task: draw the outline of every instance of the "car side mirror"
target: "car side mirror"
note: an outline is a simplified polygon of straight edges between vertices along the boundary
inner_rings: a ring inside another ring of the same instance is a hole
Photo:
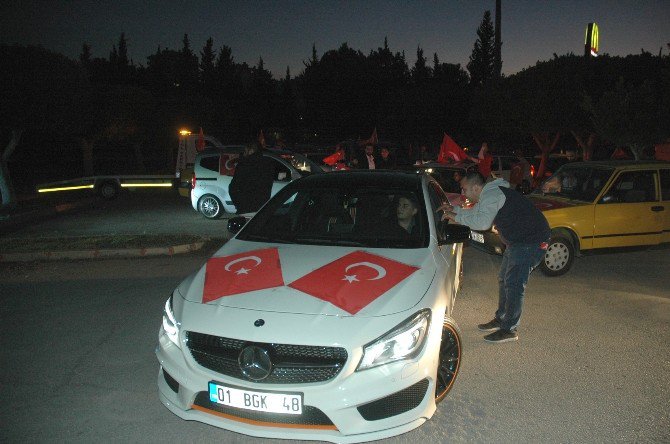
[[[452,244],[457,243],[462,243],[469,240],[471,231],[469,227],[460,224],[448,223],[445,221],[441,223],[440,232],[442,236],[438,243],[440,245]]]
[[[242,216],[237,216],[228,220],[228,224],[227,225],[228,231],[232,234],[237,234],[244,226],[247,222],[246,218]]]

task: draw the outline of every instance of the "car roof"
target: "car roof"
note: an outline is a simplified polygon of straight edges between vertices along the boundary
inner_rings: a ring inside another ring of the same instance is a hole
[[[401,188],[411,190],[418,190],[421,186],[423,173],[419,173],[407,171],[389,170],[353,170],[349,171],[337,171],[325,174],[310,175],[300,179],[296,184],[301,187],[334,187],[343,186],[362,187],[371,186],[385,188]]]
[[[654,160],[602,160],[600,161],[583,161],[567,163],[563,165],[586,167],[589,166],[598,166],[622,169],[634,169],[639,167],[643,168],[656,167],[670,167],[670,162]]]

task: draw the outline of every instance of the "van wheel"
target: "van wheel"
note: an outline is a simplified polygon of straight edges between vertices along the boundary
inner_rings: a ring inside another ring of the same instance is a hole
[[[119,190],[118,183],[110,181],[102,182],[98,187],[98,194],[103,198],[109,200],[116,198],[118,196]]]
[[[209,219],[214,219],[219,218],[223,211],[223,208],[220,200],[212,195],[206,195],[201,197],[198,203],[198,208],[201,213],[205,217]]]
[[[458,373],[460,365],[462,350],[462,344],[460,336],[460,331],[457,325],[451,321],[444,320],[437,369],[435,395],[435,402],[440,403],[452,387]]]
[[[559,235],[551,238],[545,255],[540,264],[540,269],[545,275],[554,277],[564,274],[570,269],[575,257],[575,249],[571,240],[564,236]]]

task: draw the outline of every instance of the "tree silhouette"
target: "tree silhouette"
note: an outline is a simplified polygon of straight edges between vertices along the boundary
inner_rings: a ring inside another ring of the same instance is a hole
[[[494,31],[491,19],[491,13],[487,10],[484,14],[482,21],[477,31],[478,38],[475,42],[474,47],[467,66],[470,76],[472,84],[478,86],[485,85],[493,79],[495,74],[495,64]]]

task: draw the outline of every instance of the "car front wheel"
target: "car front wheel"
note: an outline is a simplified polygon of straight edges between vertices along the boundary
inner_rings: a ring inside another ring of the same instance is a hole
[[[209,219],[215,219],[219,217],[223,212],[223,208],[220,200],[214,196],[210,195],[206,195],[201,197],[198,203],[198,208],[200,212],[204,216]]]
[[[543,273],[548,276],[558,276],[566,273],[570,268],[573,262],[575,255],[575,249],[571,240],[564,236],[557,236],[551,238],[545,255],[540,264],[540,268]]]
[[[454,323],[445,319],[443,324],[442,335],[438,360],[435,396],[436,403],[441,402],[453,385],[459,370],[462,351],[462,345],[459,327]]]

